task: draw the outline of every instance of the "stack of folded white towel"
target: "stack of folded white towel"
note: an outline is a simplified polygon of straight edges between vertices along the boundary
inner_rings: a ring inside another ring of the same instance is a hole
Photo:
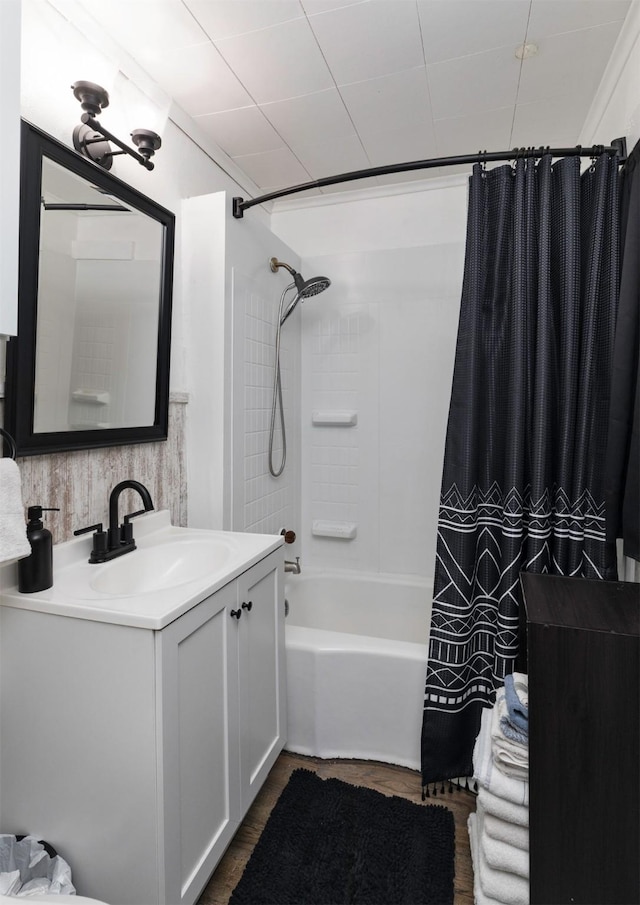
[[[470,815],[468,825],[474,871],[474,895],[476,905],[491,905],[496,902],[505,905],[529,905],[529,883],[528,688],[526,675],[515,673],[506,677],[504,686],[498,690],[494,707],[483,711],[480,731],[473,752],[474,776],[478,785],[477,812]]]

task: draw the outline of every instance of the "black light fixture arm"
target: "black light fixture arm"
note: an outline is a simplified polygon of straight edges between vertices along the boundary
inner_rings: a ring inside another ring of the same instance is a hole
[[[274,191],[247,201],[240,197],[233,197],[233,216],[237,219],[243,218],[244,211],[256,205],[295,193],[374,176],[379,176],[408,171],[477,163],[509,161],[519,158],[539,158],[547,154],[557,158],[570,156],[593,157],[603,153],[617,155],[621,164],[626,160],[626,138],[613,139],[610,146],[599,145],[586,148],[579,145],[572,148],[562,148],[554,149],[547,147],[516,148],[509,151],[495,152],[478,152],[474,154],[444,157],[407,162],[365,169],[322,178],[287,188]]]
[[[105,108],[109,106],[109,97],[105,89],[95,83],[84,81],[77,81],[71,87],[76,98],[80,101],[83,111],[80,124],[73,131],[73,142],[76,150],[107,170],[111,168],[113,157],[124,154],[132,157],[149,171],[155,168],[150,159],[162,144],[160,136],[151,130],[143,129],[135,129],[131,134],[132,140],[138,151],[128,146],[100,124],[96,117]],[[117,146],[120,150],[116,151],[112,150],[110,142]]]
[[[106,152],[111,157],[126,154],[137,160],[140,164],[150,171],[154,169],[154,165],[148,158],[137,152],[128,146],[100,124],[97,120],[88,113],[84,113],[81,117],[81,122],[90,129],[100,134],[101,138],[87,138],[83,141],[85,146],[90,144],[102,142],[104,138],[115,145],[122,150]]]

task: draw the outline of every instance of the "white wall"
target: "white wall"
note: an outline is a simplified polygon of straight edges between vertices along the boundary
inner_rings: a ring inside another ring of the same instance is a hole
[[[640,0],[633,0],[613,53],[593,102],[580,137],[580,143],[586,146],[593,144],[603,144],[619,137],[626,137],[629,152],[640,138]]]
[[[255,218],[232,219],[229,196],[225,192],[186,200],[181,208],[184,225],[184,286],[194,315],[189,324],[188,335],[192,396],[189,408],[190,433],[189,478],[191,489],[190,523],[198,527],[220,527],[264,533],[277,533],[283,528],[300,531],[300,327],[295,314],[287,322],[282,335],[281,362],[288,451],[285,472],[277,480],[268,473],[267,456],[274,369],[276,324],[280,294],[292,279],[282,271],[272,274],[268,260],[274,256],[299,269],[299,257]],[[276,430],[275,462],[281,461],[281,434]]]
[[[280,356],[287,450],[286,466],[282,475],[276,479],[268,472],[268,442],[273,393],[276,331],[280,297],[284,288],[291,283],[290,275],[281,269],[276,275],[269,269],[269,259],[274,256],[299,270],[299,259],[293,251],[258,223],[232,221],[228,225],[228,264],[232,282],[230,294],[233,322],[233,364],[231,409],[233,421],[232,442],[229,459],[233,492],[232,525],[238,530],[249,530],[261,533],[278,533],[283,527],[299,532],[300,516],[300,328],[297,313],[288,319],[282,330]],[[277,469],[282,457],[282,437],[277,412],[274,435],[274,463]]]
[[[349,193],[330,204],[323,199],[301,207],[284,205],[271,217],[274,231],[301,250],[304,276],[327,275],[333,283],[325,293],[306,302],[302,314],[302,552],[304,565],[429,577],[433,575],[441,472],[460,302],[466,222],[466,178],[434,181],[429,190]],[[357,537],[349,540],[312,536],[313,520],[334,521],[357,524]],[[357,411],[355,427],[319,427],[312,424],[313,411]]]

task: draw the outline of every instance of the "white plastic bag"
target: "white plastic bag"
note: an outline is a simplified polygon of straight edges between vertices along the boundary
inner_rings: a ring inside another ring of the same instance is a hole
[[[40,895],[75,895],[75,890],[71,880],[71,869],[67,862],[62,858],[48,845],[49,852],[44,844],[35,837],[0,834],[0,895],[19,897],[26,897]]]

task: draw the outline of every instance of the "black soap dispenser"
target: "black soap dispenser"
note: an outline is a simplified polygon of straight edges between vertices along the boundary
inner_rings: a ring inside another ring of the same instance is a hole
[[[29,519],[26,530],[27,537],[31,545],[32,553],[18,561],[18,573],[19,579],[18,586],[20,593],[32,593],[48,589],[53,585],[53,546],[51,532],[44,528],[41,515],[45,511],[60,511],[56,508],[46,508],[39,506],[30,506],[27,513]]]

